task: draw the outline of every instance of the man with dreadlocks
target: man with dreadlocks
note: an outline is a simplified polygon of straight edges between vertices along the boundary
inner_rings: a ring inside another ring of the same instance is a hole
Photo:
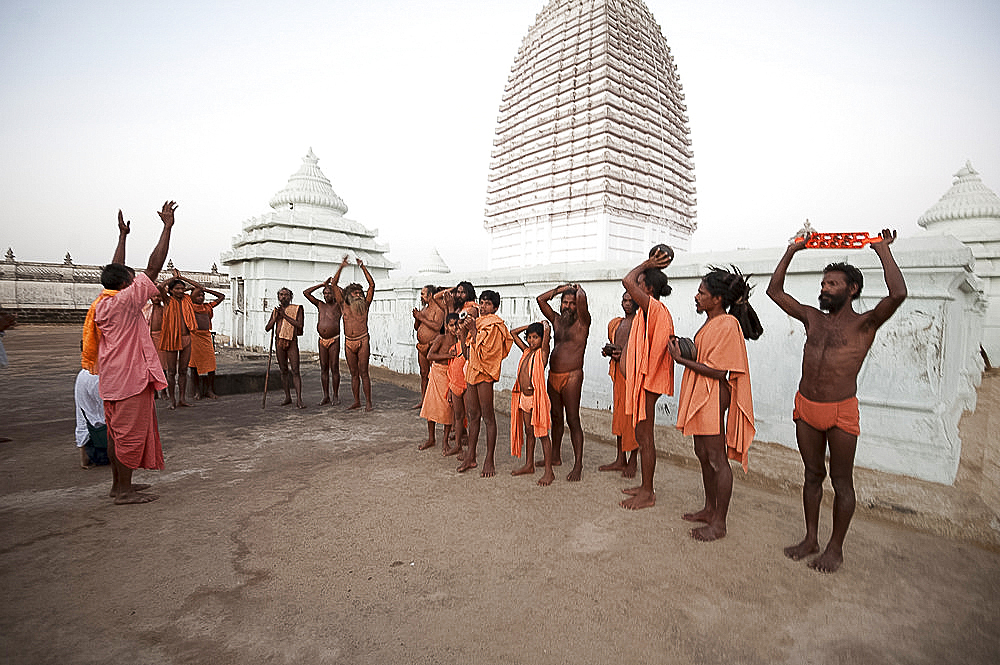
[[[853,468],[857,439],[860,432],[857,393],[857,376],[878,330],[902,304],[907,294],[904,278],[889,249],[897,233],[884,228],[880,241],[871,244],[881,262],[888,293],[873,309],[863,313],[854,311],[853,301],[859,297],[863,286],[863,274],[854,266],[844,263],[829,264],[824,270],[819,299],[819,309],[802,304],[784,291],[784,278],[794,254],[806,247],[808,235],[790,243],[772,276],[766,293],[781,309],[804,324],[806,336],[803,352],[802,373],[793,413],[799,450],[805,466],[803,490],[806,536],[800,543],[784,548],[785,555],[796,561],[819,551],[817,534],[823,482],[826,475],[826,450],[829,443],[830,475],[835,494],[831,538],[824,552],[809,562],[810,567],[821,572],[835,572],[843,562],[843,544],[855,507]]]
[[[351,375],[354,403],[347,409],[352,410],[361,408],[360,389],[363,385],[366,402],[365,411],[373,411],[369,370],[370,345],[369,340],[368,315],[375,291],[375,282],[361,258],[357,258],[356,262],[361,269],[368,283],[367,293],[359,283],[353,283],[342,289],[338,286],[337,281],[333,282],[335,297],[341,308],[343,317],[345,344],[345,354]],[[348,256],[344,255],[341,265],[341,270],[348,265]]]
[[[697,313],[705,313],[708,318],[695,336],[696,358],[684,358],[677,337],[672,338],[668,344],[671,357],[685,368],[679,395],[677,426],[687,436],[693,436],[695,452],[701,466],[705,495],[705,505],[700,511],[683,515],[683,519],[693,522],[705,522],[706,526],[691,529],[692,538],[703,541],[717,540],[726,536],[726,521],[733,483],[729,459],[740,461],[746,473],[748,466],[748,450],[755,432],[748,360],[744,339],[758,339],[763,331],[756,314],[749,303],[750,287],[745,278],[734,265],[732,271],[710,267],[710,272],[703,277],[694,299]]]

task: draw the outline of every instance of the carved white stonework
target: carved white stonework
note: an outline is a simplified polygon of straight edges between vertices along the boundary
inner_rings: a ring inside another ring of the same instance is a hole
[[[980,344],[992,367],[1000,365],[1000,197],[983,183],[976,169],[968,162],[955,174],[953,186],[929,209],[918,220],[918,224],[926,229],[929,233],[954,236],[970,248],[975,261],[975,272],[984,282],[986,318]]]
[[[631,260],[644,255],[652,244],[663,242],[687,250],[695,227],[695,178],[684,96],[670,52],[659,25],[641,0],[551,0],[537,16],[519,50],[501,102],[489,176],[484,225],[491,234],[489,268],[498,269],[571,261]]]
[[[315,348],[318,337],[316,330],[316,309],[302,298],[302,290],[324,280],[335,272],[345,254],[350,256],[350,265],[344,269],[340,281],[341,286],[354,282],[365,284],[364,278],[354,259],[361,258],[377,283],[385,280],[396,265],[385,257],[390,248],[377,242],[377,231],[345,217],[347,205],[336,193],[318,165],[319,160],[310,148],[297,172],[291,175],[286,186],[270,199],[272,211],[246,220],[241,233],[232,239],[232,249],[221,255],[222,262],[229,268],[233,296],[234,324],[232,336],[236,344],[254,347],[267,347],[268,339],[263,330],[269,311],[277,304],[276,291],[286,286],[293,291],[293,302],[305,305],[305,330],[300,342],[307,349]]]

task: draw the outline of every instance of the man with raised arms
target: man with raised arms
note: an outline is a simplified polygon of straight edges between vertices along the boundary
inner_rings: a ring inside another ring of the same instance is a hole
[[[655,246],[649,258],[635,267],[623,280],[623,284],[637,307],[626,354],[626,412],[632,419],[639,448],[642,484],[623,491],[631,497],[619,503],[623,508],[634,510],[655,506],[653,483],[656,461],[654,434],[655,408],[659,396],[663,394],[672,395],[674,383],[674,361],[667,351],[667,342],[674,333],[673,321],[669,311],[658,299],[663,295],[669,295],[671,290],[666,276],[661,270],[671,263],[668,254]]]
[[[324,397],[319,405],[339,404],[340,368],[339,364],[340,352],[340,336],[341,308],[336,299],[332,284],[339,278],[342,268],[341,264],[335,276],[303,291],[304,297],[318,308],[317,330],[319,337],[319,354],[321,370],[321,379]],[[318,300],[312,293],[322,286],[323,301]],[[330,389],[331,377],[333,386],[333,398],[330,397]]]
[[[826,468],[825,457],[829,445],[830,475],[835,494],[831,537],[824,552],[810,561],[809,566],[821,572],[835,572],[843,562],[843,543],[855,509],[853,466],[857,440],[860,431],[857,393],[857,376],[878,330],[902,304],[907,294],[904,278],[889,249],[897,233],[886,229],[881,232],[881,240],[871,244],[881,263],[889,294],[872,309],[861,314],[854,310],[852,301],[859,297],[863,286],[863,274],[854,266],[844,263],[832,263],[825,268],[819,298],[819,309],[802,304],[784,291],[785,275],[794,255],[805,247],[808,237],[797,239],[790,244],[772,276],[766,293],[781,309],[805,325],[806,339],[803,351],[802,374],[793,412],[798,446],[804,465],[803,503],[807,535],[800,543],[784,548],[785,555],[796,561],[819,551],[818,524]]]
[[[368,283],[368,288],[365,292],[360,284],[354,282],[341,290],[336,280],[332,281],[336,299],[341,307],[343,318],[345,341],[345,353],[352,379],[353,403],[348,410],[361,408],[360,390],[363,385],[366,402],[365,411],[373,411],[369,371],[370,341],[368,322],[368,315],[375,291],[375,282],[361,258],[357,258],[356,262],[361,269]],[[342,269],[348,265],[348,256],[344,255],[337,278]]]
[[[204,396],[214,400],[218,397],[214,391],[214,382],[216,367],[215,351],[211,332],[214,309],[226,299],[224,294],[206,287],[192,279],[185,277],[175,270],[175,277],[183,280],[192,286],[193,290],[190,297],[197,325],[196,329],[191,330],[191,352],[189,364],[193,398],[199,400]],[[212,295],[214,299],[210,304],[205,302],[205,293]],[[199,382],[199,375],[205,375],[204,382]]]
[[[434,297],[437,291],[436,287],[432,285],[426,285],[420,291],[421,309],[413,308],[412,312],[417,340],[416,344],[421,380],[421,402],[414,408],[420,408],[423,404],[424,396],[426,392],[431,368],[431,361],[426,357],[431,343],[441,333],[446,313],[443,304]]]
[[[113,262],[102,269],[101,280],[104,289],[88,313],[83,332],[82,363],[84,368],[100,375],[100,394],[104,403],[105,419],[108,429],[108,453],[112,468],[113,484],[110,494],[116,504],[146,503],[157,499],[155,495],[140,493],[149,486],[131,484],[133,471],[138,468],[163,469],[164,464],[153,397],[155,390],[165,388],[167,383],[141,309],[157,290],[154,282],[166,258],[177,204],[167,200],[158,213],[163,225],[159,240],[150,255],[144,272],[136,274],[124,264],[124,238],[130,227],[119,210],[120,240]]]
[[[279,364],[283,388],[285,393],[285,400],[282,405],[288,405],[292,403],[290,392],[290,383],[294,386],[296,393],[296,404],[298,408],[305,408],[301,395],[300,356],[297,339],[304,331],[304,313],[302,307],[291,303],[293,295],[290,289],[283,287],[277,293],[279,304],[273,311],[269,320],[265,327],[265,331],[270,331],[277,326],[275,330],[275,354]]]
[[[191,331],[197,330],[197,323],[186,283],[175,276],[159,287],[162,300],[164,305],[161,326],[161,335],[159,349],[159,357],[165,368],[169,395],[171,402],[170,409],[189,406],[185,401],[187,378],[187,371],[191,354]]]
[[[580,418],[580,407],[583,377],[584,353],[591,323],[586,292],[579,284],[565,284],[539,295],[536,299],[542,313],[552,324],[554,344],[549,361],[549,371],[547,389],[551,405],[552,465],[561,465],[561,445],[564,428],[564,417],[569,426],[575,460],[573,468],[567,476],[567,481],[580,481],[582,473],[584,435]],[[557,295],[561,297],[559,316],[549,305],[549,301]]]
[[[609,358],[609,374],[613,382],[612,432],[616,437],[617,456],[614,462],[599,467],[599,471],[621,471],[622,477],[635,478],[638,444],[635,438],[635,430],[631,418],[625,411],[626,383],[626,358],[625,354],[635,314],[635,304],[626,290],[622,297],[621,305],[625,316],[612,319],[608,326],[608,342],[602,350],[602,355]]]

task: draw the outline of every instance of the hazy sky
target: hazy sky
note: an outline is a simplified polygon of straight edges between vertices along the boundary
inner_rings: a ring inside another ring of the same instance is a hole
[[[251,216],[261,215],[312,146],[335,190],[349,206],[348,217],[377,230],[392,259],[414,270],[433,244],[455,271],[481,269],[487,238],[482,226],[488,164],[499,103],[516,51],[545,0],[193,2],[167,3],[3,0],[0,9],[0,253],[10,245],[21,260],[54,261],[69,251],[77,263],[103,263],[111,258],[118,207],[134,222],[128,262],[143,264],[160,228],[154,212],[167,197],[180,203],[170,256],[181,269],[207,270]],[[993,0],[769,0],[646,0],[670,45],[687,98],[697,175],[698,225],[693,249],[780,246],[808,217],[819,230],[848,231],[897,227],[904,236],[917,233],[916,219],[950,187],[953,174],[970,158],[988,186],[1000,192],[1000,4]]]

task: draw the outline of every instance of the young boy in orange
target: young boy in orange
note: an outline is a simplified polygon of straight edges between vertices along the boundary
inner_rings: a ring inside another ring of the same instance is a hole
[[[740,461],[746,473],[748,466],[748,450],[755,432],[748,362],[744,339],[758,339],[764,330],[749,302],[750,288],[742,274],[734,266],[734,271],[714,268],[703,278],[695,297],[696,311],[707,315],[707,319],[696,335],[697,359],[683,358],[677,338],[670,339],[668,350],[675,361],[685,367],[679,398],[677,426],[687,436],[693,435],[695,452],[701,465],[706,504],[699,512],[683,514],[683,519],[707,524],[691,530],[691,536],[697,540],[710,541],[725,537],[727,516],[733,481],[729,458]]]
[[[452,312],[446,315],[445,331],[446,337],[439,353],[447,357],[448,361],[448,399],[452,409],[456,443],[454,447],[449,447],[447,437],[442,447],[443,456],[458,455],[466,441],[466,415],[464,403],[464,396],[467,386],[465,378],[466,357],[463,347],[464,337],[462,331],[460,314]],[[435,359],[429,355],[430,360]]]
[[[537,485],[549,486],[555,477],[552,468],[552,444],[549,435],[551,428],[550,402],[546,389],[545,367],[548,361],[551,329],[548,321],[522,326],[511,331],[514,343],[523,351],[519,364],[516,380],[511,392],[510,427],[511,455],[520,459],[523,444],[526,449],[525,466],[510,472],[515,476],[535,473],[534,458],[535,438],[540,437],[542,443],[545,471]],[[525,331],[525,342],[519,335]]]
[[[635,315],[635,305],[627,290],[622,297],[621,305],[625,316],[612,319],[608,325],[608,342],[602,350],[602,356],[609,357],[609,374],[613,383],[612,434],[616,436],[617,456],[614,462],[599,467],[598,471],[620,471],[624,478],[633,478],[636,473],[638,444],[635,437],[635,430],[631,417],[625,412],[626,392],[626,352]]]

